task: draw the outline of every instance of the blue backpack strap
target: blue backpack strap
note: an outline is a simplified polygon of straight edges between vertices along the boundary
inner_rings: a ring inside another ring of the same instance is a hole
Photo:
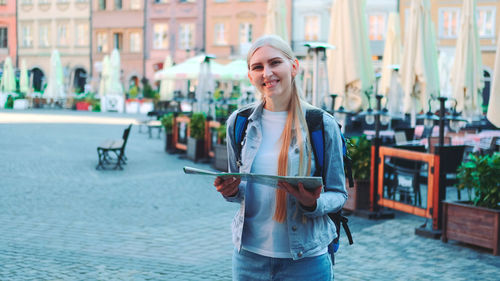
[[[253,108],[249,106],[249,108],[243,110],[238,113],[237,114],[235,121],[234,130],[234,135],[236,152],[235,157],[236,155],[236,163],[239,168],[242,165],[241,158],[242,143],[245,137],[247,125],[248,125],[248,119],[252,112],[253,112]]]

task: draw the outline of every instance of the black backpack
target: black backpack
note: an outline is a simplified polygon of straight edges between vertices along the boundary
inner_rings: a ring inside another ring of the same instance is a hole
[[[315,163],[316,167],[314,176],[321,176],[325,183],[324,160],[324,132],[323,115],[325,111],[317,108],[306,110],[306,120],[309,132],[314,155]],[[239,168],[241,165],[241,159],[242,141],[244,140],[249,117],[252,113],[254,108],[250,107],[243,110],[237,114],[234,126],[234,136],[236,152],[236,161]],[[333,258],[339,247],[340,227],[342,225],[350,244],[353,244],[352,236],[348,224],[348,218],[343,215],[342,209],[337,212],[327,214],[334,223],[336,227],[337,236],[328,247],[328,251],[332,257],[332,262],[334,262]],[[341,132],[341,134],[343,145],[343,153],[344,171],[349,183],[349,188],[354,186],[352,175],[351,162],[347,152],[346,140]],[[338,124],[340,129],[340,124]]]

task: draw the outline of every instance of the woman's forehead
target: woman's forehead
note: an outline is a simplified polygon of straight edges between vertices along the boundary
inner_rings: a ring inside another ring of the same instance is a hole
[[[257,61],[262,62],[260,61],[264,61],[271,60],[277,58],[287,59],[283,52],[270,45],[264,45],[264,46],[257,48],[250,58],[250,63]]]

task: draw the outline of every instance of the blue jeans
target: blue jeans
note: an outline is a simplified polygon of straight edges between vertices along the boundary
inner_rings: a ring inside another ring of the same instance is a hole
[[[331,259],[328,253],[318,256],[312,257],[308,257],[298,260],[282,258],[273,258],[260,255],[241,249],[241,251],[235,250],[233,254],[232,263],[232,275],[234,281],[260,280],[265,281],[278,280],[283,281],[287,280],[296,281],[329,281],[333,280],[333,271]]]

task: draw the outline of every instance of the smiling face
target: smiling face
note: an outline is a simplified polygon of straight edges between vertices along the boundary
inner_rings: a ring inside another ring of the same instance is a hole
[[[263,94],[267,102],[269,98],[275,106],[279,108],[287,106],[291,96],[292,82],[293,78],[297,73],[298,65],[298,61],[289,59],[280,51],[268,45],[264,45],[255,51],[249,61],[249,69],[248,76],[252,84]]]

